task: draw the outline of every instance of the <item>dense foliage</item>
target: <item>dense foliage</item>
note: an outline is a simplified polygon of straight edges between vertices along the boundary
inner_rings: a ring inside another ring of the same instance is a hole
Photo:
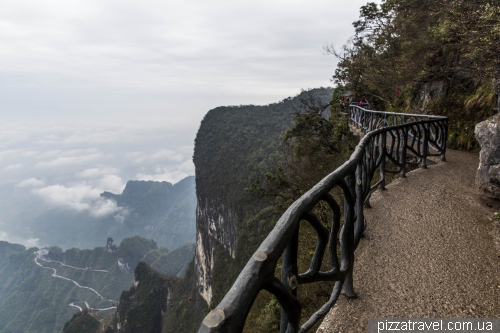
[[[155,241],[136,235],[135,237],[126,238],[121,242],[117,252],[117,255],[122,258],[125,262],[129,263],[132,269],[136,266],[139,262],[149,251],[159,249]]]
[[[169,276],[174,276],[183,277],[186,272],[188,266],[194,257],[195,247],[195,243],[186,243],[186,244],[178,248],[160,256],[150,264],[153,269],[162,274]]]
[[[114,253],[105,247],[99,247],[92,250],[74,248],[64,251],[57,247],[50,247],[47,257],[50,261],[37,260],[45,267],[51,267],[57,270],[57,275],[73,280],[83,286],[90,287],[98,291],[105,299],[100,298],[90,291],[77,287],[70,281],[53,277],[53,271],[38,266],[35,262],[37,248],[27,249],[21,245],[0,242],[0,324],[0,332],[10,333],[21,332],[54,332],[61,331],[65,325],[64,332],[82,332],[93,333],[95,327],[101,328],[102,324],[96,325],[112,314],[113,310],[104,311],[97,316],[94,314],[78,312],[69,324],[64,325],[77,310],[68,304],[73,303],[85,309],[85,301],[93,308],[107,308],[118,304],[106,299],[117,300],[124,289],[128,289],[133,284],[133,275],[121,272],[117,264],[119,256],[130,263],[132,271],[140,261],[150,261],[156,257],[153,263],[166,274],[183,276],[193,257],[194,247],[193,243],[187,243],[172,251],[162,247],[158,249],[154,241],[138,236],[123,239]]]
[[[294,113],[294,125],[285,133],[284,142],[286,147],[283,162],[273,171],[267,172],[264,179],[257,178],[247,190],[257,198],[264,198],[269,200],[270,206],[263,211],[271,210],[277,213],[281,213],[303,194],[317,184],[321,179],[334,170],[347,160],[357,143],[357,138],[353,136],[349,129],[347,116],[341,113],[342,107],[335,103],[336,97],[343,92],[336,88],[332,95],[332,101],[326,106],[319,101],[310,98],[303,101],[307,111]],[[256,332],[279,331],[280,307],[276,299],[266,292],[261,292],[255,303],[245,326],[245,332]],[[327,301],[334,283],[326,282],[318,284],[301,286],[298,297],[302,305],[302,315],[305,320]],[[298,260],[299,272],[304,272],[308,270],[312,254],[316,245],[317,235],[311,226],[306,223],[301,223],[299,233],[299,240],[300,248]],[[327,228],[331,227],[331,214],[325,205],[320,204],[314,211]],[[331,193],[341,199],[337,202],[343,203],[339,193]],[[276,276],[280,276],[280,268],[278,264]],[[329,265],[325,258],[324,264]]]
[[[500,43],[500,8],[497,0],[482,0],[474,1],[452,0],[435,1],[429,0],[386,0],[380,6],[371,2],[360,8],[360,19],[353,24],[356,30],[355,36],[339,51],[329,46],[328,51],[336,54],[340,60],[333,79],[358,99],[363,98],[378,109],[431,113],[450,116],[451,123],[450,143],[455,146],[471,149],[474,145],[473,127],[479,121],[492,114],[497,105],[495,94],[498,95],[500,68],[500,59],[498,55]]]
[[[88,309],[84,309],[84,310],[73,315],[72,319],[64,325],[63,333],[79,333],[86,332],[90,333],[97,332],[101,326],[99,319],[92,315],[91,311]]]
[[[105,332],[109,333],[116,332],[148,332],[152,333],[157,332],[175,333],[180,332],[192,332],[196,331],[205,313],[205,306],[198,292],[194,279],[193,266],[191,262],[183,279],[161,275],[146,263],[141,261],[135,269],[135,285],[121,294],[119,306],[116,315],[105,323]],[[91,331],[84,331],[88,333],[95,333]]]
[[[349,129],[347,115],[340,113],[340,109],[331,103],[324,105],[319,102],[310,99],[303,102],[307,107],[307,111],[295,113],[293,126],[285,132],[284,139],[283,161],[273,170],[268,171],[263,178],[256,178],[250,187],[245,190],[258,198],[266,198],[270,200],[276,212],[283,212],[289,205],[312,187],[325,176],[343,163],[350,155],[357,143],[357,139],[352,134]],[[332,96],[336,96],[339,92],[336,88]]]
[[[36,248],[31,248],[22,251],[0,252],[0,260],[6,263],[0,267],[0,278],[3,282],[0,286],[0,332],[10,333],[21,332],[48,332],[61,331],[65,323],[75,313],[76,309],[68,306],[73,302],[85,309],[84,303],[79,301],[87,301],[92,307],[105,308],[111,306],[109,301],[101,299],[93,293],[77,287],[70,281],[52,277],[53,271],[39,267],[34,261]],[[93,250],[84,250],[72,249],[65,252],[58,252],[56,248],[51,249],[56,256],[53,260],[61,259],[67,265],[82,268],[78,269],[67,267],[55,262],[37,261],[45,267],[51,267],[57,270],[57,274],[99,291],[105,297],[111,299],[117,299],[122,290],[129,287],[132,282],[132,276],[120,272],[116,264],[117,260],[117,253],[108,253],[104,247],[100,247]],[[108,272],[94,272],[86,267],[98,270],[107,270]]]
[[[298,96],[264,107],[251,106],[232,108],[218,108],[209,112],[203,121],[197,136],[194,157],[197,181],[197,193],[199,198],[216,199],[237,212],[237,229],[236,258],[232,259],[221,245],[216,245],[215,252],[216,263],[212,273],[213,307],[220,301],[252,254],[274,226],[279,216],[287,206],[333,169],[343,163],[356,143],[348,130],[347,118],[339,113],[340,109],[336,106],[330,107],[333,90],[321,88],[303,92]],[[267,332],[279,322],[279,304],[268,294],[262,291],[248,318],[246,331]],[[306,313],[328,297],[328,284],[320,288],[307,289],[308,296],[304,300]],[[314,241],[313,231],[305,230],[302,234]],[[303,257],[304,267],[309,258]]]
[[[224,207],[230,207],[237,219],[237,227],[236,260],[232,259],[222,247],[217,249],[213,286],[214,304],[219,302],[230,286],[245,263],[274,225],[276,218],[273,211],[265,210],[270,204],[265,200],[257,200],[245,191],[256,179],[263,178],[266,173],[271,171],[284,162],[285,156],[283,141],[286,131],[292,127],[294,115],[298,112],[306,112],[307,106],[302,101],[310,97],[327,105],[333,90],[324,88],[304,91],[296,97],[285,99],[281,102],[264,106],[253,106],[219,107],[208,112],[202,122],[195,141],[194,161],[196,169],[196,186],[198,198],[216,200],[223,203]]]
[[[193,332],[197,332],[201,322],[207,313],[207,304],[200,295],[198,288],[196,284],[194,269],[194,261],[191,261],[186,271],[185,275],[182,279],[176,278],[170,278],[171,283],[170,288],[170,302],[169,307],[163,321],[163,333]]]
[[[122,324],[122,332],[127,333],[138,333],[143,332],[160,333],[162,329],[162,319],[168,307],[169,295],[168,287],[169,283],[168,279],[155,271],[144,262],[140,262],[135,269],[135,285],[129,290],[123,292],[120,298],[120,304],[117,313],[119,320]]]

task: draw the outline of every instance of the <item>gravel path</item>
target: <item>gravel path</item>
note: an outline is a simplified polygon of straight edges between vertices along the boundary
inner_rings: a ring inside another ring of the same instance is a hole
[[[487,318],[500,317],[500,251],[499,222],[492,214],[500,209],[500,203],[480,196],[475,188],[474,179],[478,164],[478,155],[450,150],[446,153],[448,162],[429,166],[427,170],[419,169],[409,173],[405,179],[397,179],[387,187],[387,191],[378,191],[372,196],[371,203],[373,208],[365,209],[368,226],[357,250],[354,269],[354,286],[359,298],[351,300],[342,296],[320,326],[317,333],[336,332],[367,332],[367,318],[421,318],[472,317]]]

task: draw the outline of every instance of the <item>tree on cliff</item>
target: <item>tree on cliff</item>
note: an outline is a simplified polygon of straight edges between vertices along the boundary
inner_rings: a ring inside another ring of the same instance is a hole
[[[281,212],[289,205],[313,186],[326,175],[344,162],[356,145],[356,141],[349,130],[347,116],[341,114],[338,105],[339,98],[345,93],[342,88],[338,88],[333,91],[332,98],[329,103],[322,103],[311,96],[307,96],[301,99],[302,108],[293,115],[294,122],[292,127],[286,131],[283,140],[283,154],[284,158],[273,170],[266,173],[264,179],[257,177],[246,191],[259,198],[269,198],[273,203],[275,212]]]
[[[470,137],[464,140],[469,147],[474,124],[490,115],[496,106],[494,91],[498,91],[498,84],[500,76],[500,11],[497,0],[479,0],[475,1],[449,0],[434,1],[428,0],[387,0],[380,5],[369,3],[361,8],[359,20],[353,23],[356,34],[338,51],[331,47],[326,47],[326,51],[336,55],[340,60],[332,81],[356,93],[359,97],[366,96],[378,102],[380,109],[418,112],[422,111],[447,115],[451,118],[451,133]],[[443,86],[444,95],[432,96],[431,103],[419,101],[419,94],[434,81]],[[491,82],[496,82],[493,88]]]
[[[447,77],[458,73],[478,78],[491,77],[498,72],[500,43],[500,11],[497,0],[481,0],[473,1],[451,0],[436,1],[426,0],[387,0],[379,6],[372,2],[360,8],[360,19],[354,23],[355,35],[338,53],[333,47],[327,47],[327,51],[336,55],[341,59],[334,76],[335,82],[351,89],[374,95],[390,104],[395,98],[395,92],[397,88],[409,83],[428,80],[434,77]]]

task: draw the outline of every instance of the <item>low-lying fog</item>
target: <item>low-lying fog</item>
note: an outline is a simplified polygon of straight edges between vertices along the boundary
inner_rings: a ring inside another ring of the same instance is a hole
[[[192,162],[193,142],[199,123],[190,119],[177,118],[128,121],[117,121],[98,124],[45,122],[21,123],[8,123],[0,126],[0,164],[1,175],[0,180],[0,239],[31,246],[58,245],[48,244],[31,231],[35,219],[48,210],[63,210],[85,213],[91,218],[99,218],[110,215],[120,219],[120,209],[113,201],[100,198],[100,193],[107,191],[120,194],[128,180],[150,180],[176,182],[194,173],[194,167]]]

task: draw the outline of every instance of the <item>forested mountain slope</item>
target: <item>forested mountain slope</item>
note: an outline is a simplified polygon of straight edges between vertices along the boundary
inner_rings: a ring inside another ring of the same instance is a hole
[[[314,101],[324,106],[319,112],[328,119],[329,109],[325,106],[330,102],[332,89],[320,88],[303,92],[299,95],[271,105],[222,107],[209,111],[202,122],[196,139],[194,159],[196,167],[197,209],[197,239],[195,260],[187,267],[184,278],[158,276],[150,267],[142,264],[135,271],[136,279],[144,279],[121,296],[127,298],[141,299],[132,306],[127,306],[125,301],[119,308],[120,319],[108,323],[108,332],[117,332],[121,329],[130,332],[142,322],[157,322],[156,314],[162,313],[161,328],[156,324],[154,332],[196,332],[205,314],[224,294],[234,281],[239,271],[276,221],[275,207],[267,200],[257,198],[247,191],[257,179],[264,179],[266,173],[273,173],[278,166],[285,163],[287,152],[283,142],[286,131],[293,127],[295,115],[306,111],[308,102]],[[158,290],[163,299],[154,306],[149,302],[148,290]],[[151,264],[152,268],[158,268],[158,262]],[[141,289],[141,283],[150,287]],[[164,300],[165,296],[169,298],[168,305]],[[155,256],[152,250],[148,256]],[[147,255],[144,260],[148,264]]]
[[[119,209],[119,214],[99,217],[92,216],[87,212],[77,212],[73,210],[61,209],[53,209],[37,214],[27,226],[31,234],[40,240],[41,244],[56,245],[65,249],[74,247],[83,248],[92,248],[102,244],[102,237],[111,237],[119,242],[124,238],[137,235],[153,239],[161,246],[171,249],[177,248],[187,242],[195,242],[195,224],[196,198],[194,176],[189,176],[175,184],[167,182],[145,181],[128,181],[122,194],[115,194],[108,192],[102,193],[100,197],[115,201]]]
[[[431,0],[386,0],[380,5],[369,3],[361,7],[359,20],[353,23],[357,33],[341,48],[328,47],[328,51],[337,55],[340,60],[333,76],[334,81],[343,91],[358,100],[363,99],[379,110],[434,114],[450,117],[449,146],[464,149],[478,148],[474,136],[474,125],[496,113],[500,87],[500,60],[498,53],[500,46],[500,8],[497,0],[462,1],[458,0],[435,1]]]
[[[268,106],[219,107],[208,112],[202,122],[196,138],[194,158],[196,170],[197,203],[196,250],[195,261],[187,268],[185,279],[172,278],[165,280],[157,276],[146,266],[137,274],[150,277],[159,286],[166,285],[171,302],[166,309],[163,304],[155,309],[166,310],[161,325],[163,332],[196,332],[207,305],[211,309],[220,301],[249,257],[274,225],[279,208],[263,198],[275,195],[284,203],[302,193],[289,182],[291,174],[307,177],[312,169],[317,177],[332,170],[336,162],[328,164],[332,157],[345,157],[342,145],[352,149],[352,140],[342,130],[337,131],[336,125],[344,126],[340,117],[328,124],[321,121],[329,116],[318,109],[301,118],[292,117],[296,111],[304,112],[309,108],[300,101],[310,94],[325,104],[329,102],[334,116],[337,103],[341,104],[350,99],[367,101],[375,109],[403,112],[441,114],[450,117],[449,146],[464,149],[476,148],[472,129],[476,123],[496,112],[500,77],[499,72],[500,9],[494,0],[467,1],[447,0],[443,2],[408,0],[388,0],[379,5],[369,3],[361,8],[359,20],[354,23],[356,34],[343,48],[329,51],[338,55],[340,61],[333,77],[337,89],[316,89]],[[254,312],[250,313],[248,331],[275,331],[278,325],[279,307],[275,300],[258,300]],[[307,290],[309,303],[324,296],[320,290]],[[149,226],[132,218],[127,223],[136,229]],[[286,133],[292,137],[292,152],[282,143]],[[130,316],[132,327],[148,317]],[[134,287],[126,295],[132,296],[140,290]],[[279,190],[290,191],[286,199]],[[308,181],[299,185],[307,188]],[[301,230],[301,237],[309,236]],[[259,191],[264,196],[254,197]]]
[[[59,332],[74,313],[88,307],[97,309],[101,320],[115,312],[121,293],[132,285],[134,280],[133,271],[140,261],[147,261],[161,273],[173,276],[183,276],[194,254],[194,244],[186,244],[173,251],[158,246],[154,241],[138,236],[123,239],[120,245],[116,246],[108,240],[106,247],[99,247],[92,250],[81,250],[74,248],[64,251],[57,247],[52,247],[48,249],[26,248],[20,245],[0,241],[0,332],[10,333],[21,332]]]
[[[122,223],[127,229],[123,232],[135,233],[154,240],[160,245],[172,249],[179,247],[185,242],[195,242],[195,222],[196,200],[194,176],[190,176],[173,185],[169,182],[143,181],[129,181],[121,195],[113,194],[109,192],[104,192],[100,196],[117,201],[117,206],[125,208],[127,212]]]
[[[249,194],[245,192],[245,188],[249,188],[255,179],[276,168],[285,159],[282,145],[285,132],[292,127],[294,114],[299,111],[304,112],[306,108],[304,101],[312,98],[326,105],[331,99],[332,89],[320,88],[303,92],[299,95],[274,104],[263,106],[220,107],[209,111],[202,121],[195,142],[195,150],[193,158],[196,170],[197,205],[197,246],[195,260],[197,283],[203,297],[208,304],[217,303],[232,283],[239,270],[273,226],[275,221],[269,219],[273,212],[262,213],[267,203],[257,201]]]

